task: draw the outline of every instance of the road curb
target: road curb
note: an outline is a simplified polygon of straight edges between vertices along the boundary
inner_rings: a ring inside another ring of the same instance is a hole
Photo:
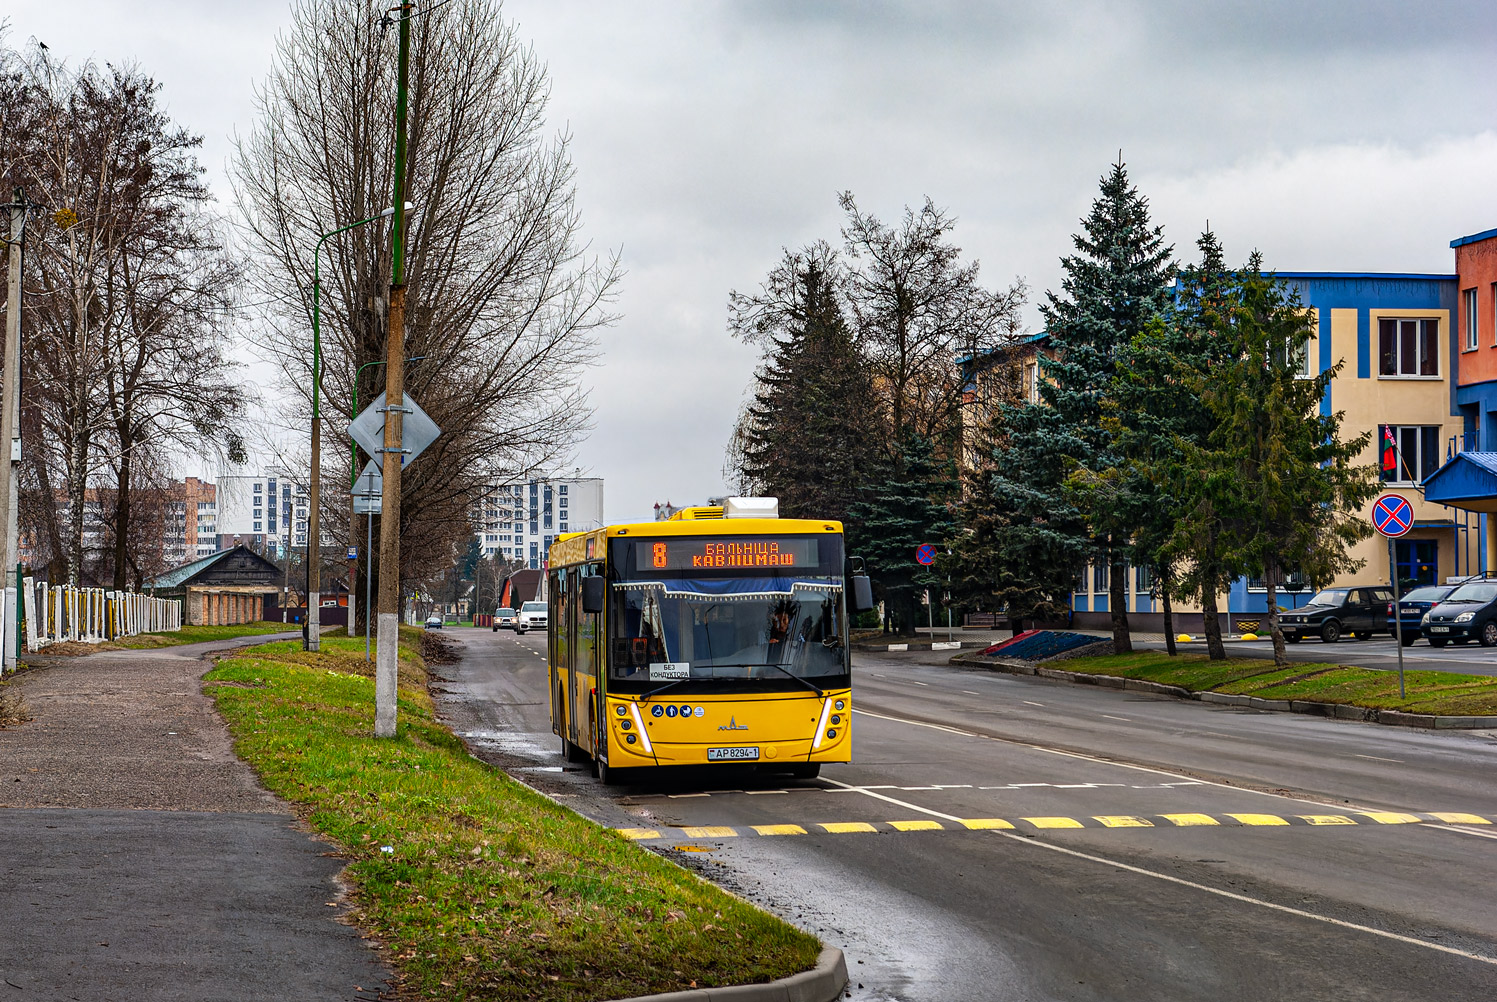
[[[813,969],[768,983],[688,990],[622,999],[614,1002],[832,1002],[839,997],[848,980],[845,959],[840,949],[829,947],[822,951]]]
[[[1136,679],[1076,672],[1042,666],[1026,662],[956,655],[950,660],[953,665],[1017,675],[1029,675],[1095,687],[1150,692],[1182,699],[1225,705],[1242,706],[1266,711],[1294,713],[1396,726],[1441,730],[1456,729],[1497,729],[1497,716],[1433,715],[1304,700],[1273,700],[1252,696],[1189,690],[1176,686]]]
[[[850,645],[852,650],[869,653],[970,649],[975,650],[984,649],[993,645],[989,642],[981,641],[915,641],[900,643],[877,643],[855,642]]]

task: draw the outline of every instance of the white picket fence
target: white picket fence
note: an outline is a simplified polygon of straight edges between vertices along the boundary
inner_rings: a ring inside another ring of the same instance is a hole
[[[157,598],[144,594],[95,588],[81,588],[37,582],[27,577],[23,582],[24,615],[27,650],[34,652],[52,643],[67,641],[98,643],[119,637],[145,633],[177,631],[182,627],[182,608],[179,600]],[[5,608],[7,648],[13,650],[15,622],[14,611],[14,587],[6,590]]]

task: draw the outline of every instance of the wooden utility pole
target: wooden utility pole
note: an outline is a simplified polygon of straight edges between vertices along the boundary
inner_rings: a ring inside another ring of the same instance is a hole
[[[388,315],[385,414],[382,465],[382,507],[377,618],[375,736],[392,738],[397,734],[398,638],[400,595],[400,521],[404,373],[406,148],[410,26],[414,5],[406,0],[399,7],[399,44],[397,84],[392,275]]]
[[[18,547],[18,498],[17,475],[19,459],[19,404],[20,326],[22,307],[22,244],[27,208],[24,190],[18,187],[9,206],[9,264],[3,370],[3,381],[0,385],[0,449],[8,454],[0,456],[0,517],[5,517],[5,527],[0,539],[0,588],[4,586],[17,563]],[[19,650],[19,616],[9,615],[0,632],[0,638],[8,634],[12,623],[17,624],[16,650]],[[3,639],[0,639],[0,671],[4,668],[5,660]],[[18,586],[15,601],[21,600]]]

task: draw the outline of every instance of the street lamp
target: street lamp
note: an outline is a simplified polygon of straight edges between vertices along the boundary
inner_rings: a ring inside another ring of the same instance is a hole
[[[304,625],[304,650],[319,651],[320,609],[319,525],[320,485],[320,387],[321,365],[320,336],[320,251],[327,240],[349,230],[396,215],[396,209],[391,207],[374,216],[345,225],[322,235],[314,248],[313,315],[312,322],[313,335],[311,461],[307,533],[307,559],[306,578],[307,610]],[[404,207],[408,211],[415,207],[407,202]]]
[[[370,634],[369,625],[372,621],[372,553],[372,514],[365,514],[368,539],[366,543],[366,664],[370,659]],[[358,389],[362,373],[366,368],[387,364],[387,360],[377,360],[363,364],[357,369],[353,383],[351,408],[349,418],[351,422],[356,419],[358,412]],[[350,596],[348,633],[354,628],[355,612],[356,561],[349,571]],[[357,443],[350,442],[350,490],[357,485]],[[354,547],[354,520],[357,514],[355,507],[356,498],[350,495],[349,547]],[[423,361],[425,355],[408,358],[406,362]]]

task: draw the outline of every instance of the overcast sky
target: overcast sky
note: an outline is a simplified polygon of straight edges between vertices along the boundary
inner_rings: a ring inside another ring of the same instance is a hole
[[[1497,30],[1490,3],[1386,0],[1106,3],[596,2],[509,0],[504,9],[548,64],[554,86],[550,120],[571,133],[586,235],[597,248],[622,250],[622,322],[605,335],[603,364],[590,375],[597,428],[577,449],[576,466],[606,479],[606,515],[612,522],[647,516],[654,501],[692,502],[721,492],[723,447],[757,359],[724,333],[728,291],[755,287],[785,248],[838,235],[837,191],[852,190],[863,207],[889,219],[928,196],[960,218],[954,237],[992,286],[1022,278],[1031,289],[1028,323],[1038,325],[1036,302],[1059,283],[1059,264],[1107,166],[1120,152],[1179,254],[1186,255],[1208,218],[1235,261],[1257,247],[1277,270],[1450,272],[1452,237],[1497,227],[1497,90],[1490,85]],[[289,20],[289,6],[194,0],[51,0],[9,14],[13,45],[37,37],[62,59],[134,60],[164,84],[164,104],[179,122],[205,136],[203,159],[221,201],[230,136],[251,126],[253,87],[267,72],[275,36]]]

